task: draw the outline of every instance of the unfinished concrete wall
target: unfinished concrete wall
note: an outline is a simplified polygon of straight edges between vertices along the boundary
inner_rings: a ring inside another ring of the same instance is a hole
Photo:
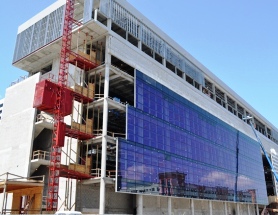
[[[37,74],[11,87],[6,90],[5,103],[3,109],[2,122],[0,126],[0,134],[1,138],[0,147],[0,169],[1,173],[8,172],[16,174],[22,176],[28,176],[29,172],[29,165],[31,154],[33,138],[33,128],[35,119],[35,115],[36,111],[33,107],[33,104],[35,88],[36,83],[39,81],[40,74]]]
[[[144,196],[143,197],[143,214],[151,214],[155,215],[162,214],[167,214],[168,209],[167,204],[167,199],[166,197],[162,197],[150,196],[146,195]]]
[[[172,200],[172,213],[175,214],[181,214],[188,215],[192,214],[191,211],[192,211],[191,208],[191,201],[190,199],[174,198]]]
[[[135,199],[133,195],[120,193],[116,193],[114,185],[107,185],[106,190],[106,198],[105,213],[108,214],[134,214],[135,208],[134,203]],[[76,195],[77,193],[76,200],[76,210],[81,211],[84,213],[91,214],[98,214],[99,210],[99,196],[100,192],[99,189],[99,184],[82,185],[78,184]]]
[[[221,215],[225,214],[225,203],[223,202],[219,202],[215,201],[215,202],[212,201],[211,203],[212,207],[213,215]]]
[[[176,198],[164,196],[159,196],[143,195],[143,206],[142,210],[144,215],[155,215],[168,214],[168,198],[171,198],[171,214],[174,215],[195,215],[210,215],[210,207],[211,209],[211,215],[251,215],[256,214],[256,205],[251,204],[227,202],[204,200],[181,198]],[[113,185],[108,185],[106,191],[106,214],[135,214],[136,208],[136,199],[140,195],[133,194],[115,193]],[[99,184],[81,185],[79,183],[77,190],[76,210],[89,214],[98,214],[99,202]]]
[[[171,200],[171,214],[178,215],[193,215],[191,214],[198,215],[251,215],[256,214],[256,205],[251,204],[239,203],[227,202],[204,200],[195,199],[177,198],[171,198],[170,196]],[[170,197],[164,196],[157,196],[143,195],[143,213],[141,214],[148,215],[152,215],[169,214],[168,203],[168,199]],[[134,195],[138,197],[140,195]]]

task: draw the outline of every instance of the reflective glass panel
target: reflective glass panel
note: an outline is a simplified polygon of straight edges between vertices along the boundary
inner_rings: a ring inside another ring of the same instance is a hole
[[[175,93],[137,70],[136,81],[136,96],[136,108],[128,106],[127,113],[127,139],[118,139],[118,165],[117,192],[123,192],[173,196],[194,198],[267,204],[267,197],[260,146],[257,142]]]

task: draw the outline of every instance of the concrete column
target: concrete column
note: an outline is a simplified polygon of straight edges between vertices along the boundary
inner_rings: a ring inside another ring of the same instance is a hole
[[[107,19],[107,26],[109,30],[112,28],[112,20],[111,19]],[[106,42],[106,44],[107,44],[107,43]]]
[[[94,11],[94,20],[96,21],[97,20],[97,16],[98,10],[96,8]]]
[[[213,215],[212,210],[212,201],[209,201],[209,214],[212,215]]]
[[[183,71],[182,78],[182,79],[186,80],[186,75]]]
[[[228,215],[228,213],[227,202],[224,202],[224,215]]]
[[[171,202],[172,198],[170,197],[167,198],[168,208],[168,215],[171,215],[172,213],[172,200]]]
[[[212,90],[213,96],[213,100],[216,101],[216,92],[215,85],[216,84],[212,83]]]
[[[240,214],[240,207],[239,203],[236,203],[236,214]]]
[[[100,197],[99,210],[99,214],[105,214],[105,189],[106,183],[105,185],[106,171],[106,167],[107,147],[107,133],[108,113],[108,102],[109,82],[109,73],[111,60],[111,56],[108,52],[108,46],[106,45],[105,60],[106,60],[104,86],[104,92],[103,113],[103,118],[102,139],[102,150],[101,165],[101,169],[100,190]],[[106,39],[106,43],[107,45],[108,43],[109,36],[107,36]]]
[[[191,198],[191,215],[195,215],[194,202],[193,198],[192,200]]]
[[[243,118],[246,118],[246,110],[244,108],[244,113]],[[244,121],[247,122],[247,120]]]
[[[142,41],[140,39],[138,42],[138,47],[141,51],[142,49]]]
[[[227,94],[224,93],[224,98],[225,108],[228,109],[227,95]]]
[[[248,209],[248,215],[251,215],[250,210],[250,204],[247,205]]]
[[[268,126],[264,125],[264,134],[267,138],[268,136],[267,131],[267,127]]]
[[[137,212],[136,210],[137,213],[135,214],[139,215],[143,215],[143,195],[136,195],[136,208]]]
[[[167,59],[163,58],[162,63],[165,67],[166,65],[166,60]]]
[[[256,215],[259,215],[259,208],[257,203],[256,208]]]
[[[235,113],[237,117],[238,115],[237,102],[235,100]]]

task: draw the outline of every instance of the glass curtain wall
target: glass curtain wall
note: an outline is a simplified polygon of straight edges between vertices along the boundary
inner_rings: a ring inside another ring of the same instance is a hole
[[[118,167],[117,192],[123,192],[171,196],[218,200],[267,204],[267,198],[260,145],[255,141],[239,131],[177,94],[141,72],[136,71],[136,108],[127,106],[127,139],[118,139]]]

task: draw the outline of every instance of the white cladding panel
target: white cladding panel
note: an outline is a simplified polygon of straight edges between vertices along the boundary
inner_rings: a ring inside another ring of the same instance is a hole
[[[35,110],[33,106],[35,87],[36,84],[39,80],[40,74],[37,74],[11,87],[6,90],[5,103],[4,109],[3,111],[2,122],[0,126],[0,132],[1,140],[0,144],[1,148],[0,155],[0,169],[2,173],[7,172],[15,174],[24,177],[28,176],[29,172],[29,164],[31,156],[33,137],[33,133],[35,117]]]

